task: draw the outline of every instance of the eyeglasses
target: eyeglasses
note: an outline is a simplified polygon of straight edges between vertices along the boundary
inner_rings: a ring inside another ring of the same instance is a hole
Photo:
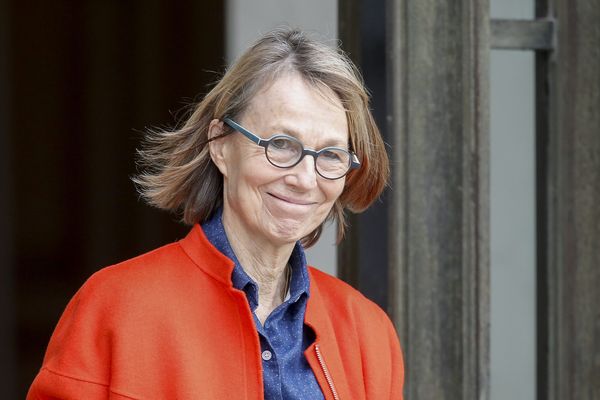
[[[342,148],[334,147],[327,147],[317,151],[305,148],[303,144],[297,139],[291,136],[284,134],[276,134],[268,139],[263,139],[252,133],[229,118],[224,118],[223,121],[233,129],[239,132],[252,141],[265,149],[265,154],[268,161],[273,165],[280,168],[291,168],[298,164],[307,155],[312,155],[314,159],[315,167],[316,172],[325,179],[334,180],[342,178],[352,169],[356,169],[360,167],[360,163],[357,157],[354,153]]]

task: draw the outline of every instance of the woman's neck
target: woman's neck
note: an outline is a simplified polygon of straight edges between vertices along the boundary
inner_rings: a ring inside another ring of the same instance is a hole
[[[283,302],[287,293],[288,283],[290,276],[288,261],[295,245],[292,243],[281,246],[276,246],[267,241],[262,241],[237,226],[232,226],[224,213],[223,218],[223,225],[231,246],[239,262],[245,271],[256,283],[258,287],[258,306],[255,312],[262,324],[273,310]]]

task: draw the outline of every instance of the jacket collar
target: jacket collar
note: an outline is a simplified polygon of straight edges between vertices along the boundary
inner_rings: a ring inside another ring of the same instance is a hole
[[[229,287],[233,287],[232,285],[231,278],[234,267],[234,262],[215,248],[206,237],[202,229],[199,224],[195,224],[194,226],[185,238],[179,241],[180,245],[196,266],[212,277]]]

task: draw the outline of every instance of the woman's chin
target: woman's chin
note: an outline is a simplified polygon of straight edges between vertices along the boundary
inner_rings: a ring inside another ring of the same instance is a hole
[[[301,239],[313,230],[307,231],[307,223],[295,220],[285,219],[287,220],[280,221],[270,224],[268,228],[270,240],[276,243],[287,244],[294,243]]]

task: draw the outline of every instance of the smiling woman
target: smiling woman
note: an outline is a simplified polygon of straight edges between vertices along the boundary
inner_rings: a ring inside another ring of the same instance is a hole
[[[100,271],[92,276],[69,303],[53,335],[42,368],[30,390],[29,399],[72,398],[129,398],[363,399],[402,399],[403,365],[398,338],[390,321],[382,310],[346,284],[305,264],[304,248],[316,243],[326,220],[337,220],[339,239],[344,233],[344,210],[362,211],[374,201],[384,188],[389,172],[387,154],[368,107],[368,97],[358,73],[346,56],[298,31],[283,29],[266,34],[230,68],[212,91],[196,106],[184,126],[174,131],[149,132],[146,147],[139,152],[143,171],[135,180],[143,197],[154,206],[182,214],[184,222],[194,226],[185,239]]]
[[[241,135],[232,135],[211,142],[211,157],[224,178],[224,211],[223,220],[227,231],[229,225],[237,225],[231,231],[252,233],[254,243],[264,249],[275,247],[288,254],[292,251],[287,248],[317,229],[327,217],[344,188],[346,170],[336,179],[321,179],[315,167],[316,159],[312,156],[305,157],[285,169],[272,165],[273,157],[267,158],[272,151],[269,144],[267,152]],[[272,137],[282,133],[291,134],[302,143],[319,150],[333,143],[348,148],[348,129],[345,112],[340,100],[335,98],[332,92],[328,98],[308,86],[299,74],[291,72],[280,77],[259,91],[240,118],[242,124],[255,132],[261,132],[261,136]],[[221,135],[225,127],[223,122],[215,119],[210,123],[209,136]]]

